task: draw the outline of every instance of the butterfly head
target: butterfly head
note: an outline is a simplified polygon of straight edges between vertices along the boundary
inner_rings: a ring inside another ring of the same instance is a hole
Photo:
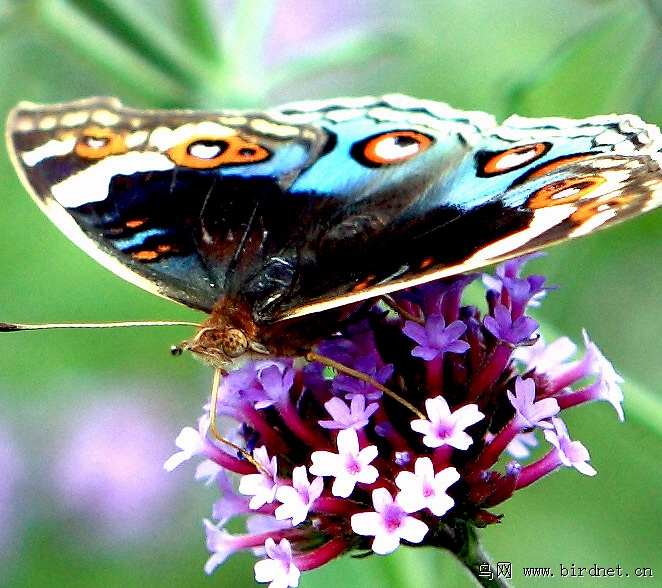
[[[179,355],[185,351],[189,351],[213,366],[222,370],[226,371],[231,367],[236,367],[238,363],[242,364],[246,362],[268,356],[270,351],[262,344],[252,339],[241,329],[233,327],[219,325],[213,326],[203,323],[194,337],[175,346],[171,350],[174,355]]]

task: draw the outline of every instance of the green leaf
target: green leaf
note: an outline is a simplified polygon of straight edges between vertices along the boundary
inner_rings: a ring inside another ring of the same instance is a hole
[[[34,15],[35,25],[42,29],[55,40],[64,45],[82,59],[91,63],[97,68],[105,72],[144,100],[147,104],[170,105],[186,103],[188,92],[184,86],[152,64],[142,55],[126,45],[119,39],[67,3],[61,0],[42,1],[35,6]]]
[[[618,98],[619,92],[625,90],[631,96],[631,85],[626,81],[634,63],[645,62],[649,54],[646,50],[650,43],[653,34],[657,35],[660,31],[651,28],[650,21],[642,10],[633,9],[629,4],[628,9],[619,11],[614,15],[585,30],[577,37],[564,44],[564,48],[559,50],[533,79],[519,84],[511,96],[511,109],[523,115],[536,116],[566,115],[580,117],[613,111],[613,104],[623,100]]]
[[[89,19],[110,38],[114,38],[117,45],[123,45],[152,64],[157,69],[182,83],[196,84],[203,80],[210,66],[202,56],[191,49],[196,46],[185,37],[181,38],[164,21],[164,16],[168,15],[167,5],[163,14],[154,14],[152,10],[138,2],[129,3],[125,6],[119,5],[109,0],[96,0],[92,2],[84,0],[71,0],[72,9],[77,9],[81,15]],[[174,3],[179,9],[176,16],[186,24],[188,15],[195,20],[189,24],[189,38],[198,39],[198,33],[206,44],[211,33],[210,26],[213,17],[208,13],[206,19],[199,13],[202,9],[199,3],[193,3],[190,7],[187,1],[185,11],[182,4]],[[198,31],[197,27],[206,23],[205,27]],[[217,51],[213,57],[219,57]],[[197,28],[190,29],[191,24]]]

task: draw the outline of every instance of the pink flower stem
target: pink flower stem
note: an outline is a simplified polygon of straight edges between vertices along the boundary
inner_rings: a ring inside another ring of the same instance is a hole
[[[503,452],[511,441],[521,432],[521,426],[516,416],[496,435],[490,444],[486,446],[472,465],[471,471],[479,470],[478,471],[487,469],[494,465],[498,460]]]
[[[443,364],[444,354],[442,353],[430,361],[426,362],[426,380],[428,396],[431,398],[438,396],[443,395]]]
[[[538,461],[522,469],[516,487],[517,491],[529,485],[555,470],[562,465],[557,449],[553,449],[546,455]]]
[[[474,402],[481,394],[489,389],[503,372],[510,359],[512,349],[508,346],[504,344],[499,344],[495,349],[491,356],[487,361],[472,378],[469,385],[469,393],[467,397],[467,402]]]
[[[566,371],[553,378],[551,382],[552,388],[552,393],[556,393],[586,377],[592,375],[587,370],[584,360],[579,360],[576,364]]]
[[[463,289],[452,287],[444,295],[441,302],[441,313],[447,326],[459,318],[459,312],[463,291]]]
[[[259,433],[263,440],[265,445],[268,446],[272,455],[285,454],[289,453],[289,446],[275,430],[252,405],[246,404],[242,409],[242,413],[246,423]]]
[[[248,461],[233,456],[212,444],[211,442],[207,442],[203,451],[204,456],[223,468],[241,475],[256,473],[256,467]]]
[[[333,516],[338,516],[343,518],[347,518],[359,510],[358,505],[346,499],[329,496],[321,496],[314,501],[311,511],[318,513]]]
[[[559,405],[562,410],[568,408],[587,402],[592,401],[597,399],[594,386],[588,386],[588,387],[577,391],[561,395],[555,397]]]
[[[437,471],[441,470],[450,465],[450,459],[454,448],[449,445],[443,445],[435,449],[432,455],[432,461]]]
[[[262,547],[267,539],[270,538],[277,542],[284,538],[292,543],[297,541],[304,540],[310,537],[310,531],[293,528],[288,529],[267,531],[255,534],[235,535],[232,536],[232,542],[236,550],[243,549],[249,549],[257,547]]]
[[[317,549],[303,553],[295,553],[293,557],[293,562],[300,571],[305,571],[317,568],[329,562],[342,554],[352,546],[352,542],[348,538],[340,536],[330,540]]]
[[[285,398],[276,405],[278,411],[288,429],[307,445],[314,448],[330,448],[331,445],[328,439],[318,431],[309,426],[309,424],[301,418],[294,408],[289,399]],[[317,426],[317,421],[312,422]]]

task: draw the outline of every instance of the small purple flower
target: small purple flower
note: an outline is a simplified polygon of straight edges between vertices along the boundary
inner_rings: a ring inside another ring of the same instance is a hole
[[[530,337],[538,328],[538,323],[533,319],[527,316],[521,316],[513,320],[510,310],[499,303],[494,310],[494,316],[486,316],[484,319],[485,328],[498,340],[513,345],[518,345],[527,341]]]
[[[268,361],[253,363],[255,371],[255,378],[251,386],[246,386],[241,393],[242,398],[249,400],[253,403],[254,407],[259,410],[272,406],[277,403],[286,399],[294,382],[295,371],[282,362]]]
[[[379,406],[377,403],[371,403],[366,407],[364,396],[358,394],[353,396],[349,408],[346,402],[336,396],[332,398],[324,404],[327,411],[334,420],[322,420],[318,421],[320,426],[326,429],[361,429],[367,425],[371,416],[378,410]]]
[[[413,356],[420,357],[426,361],[430,361],[445,353],[464,353],[471,347],[467,342],[458,340],[466,330],[466,325],[458,319],[446,327],[444,318],[439,314],[429,316],[424,327],[412,321],[406,321],[402,332],[419,344],[412,351]]]
[[[262,385],[267,396],[266,401],[256,402],[254,407],[257,409],[265,408],[286,398],[294,382],[295,374],[294,370],[290,368],[286,368],[282,373],[277,366],[271,366],[266,369],[261,371],[258,377]]]
[[[449,445],[457,449],[466,450],[473,442],[472,437],[464,430],[482,419],[484,415],[480,412],[475,404],[465,405],[452,412],[449,407],[447,402],[442,396],[424,401],[429,419],[417,419],[411,422],[411,429],[424,435],[423,442],[426,446],[433,448]]]
[[[515,436],[506,447],[506,451],[513,457],[517,459],[524,459],[529,457],[531,453],[530,448],[534,448],[538,446],[538,440],[534,432],[529,432],[527,433],[521,433]]]
[[[376,481],[379,475],[378,470],[370,463],[378,456],[378,448],[371,444],[360,450],[358,436],[355,430],[350,428],[338,432],[337,443],[338,454],[326,451],[316,451],[311,454],[312,465],[309,470],[313,475],[322,476],[331,476],[335,478],[332,487],[332,495],[344,498],[349,497],[357,483],[370,484]]]
[[[495,268],[494,276],[484,275],[483,280],[485,286],[501,294],[509,303],[515,316],[520,316],[527,306],[539,307],[542,299],[550,288],[543,287],[546,280],[545,276],[533,275],[524,278],[520,277],[520,272],[524,264],[528,261],[542,256],[540,251],[507,261]]]
[[[366,382],[344,374],[339,374],[334,378],[333,389],[339,392],[346,392],[346,398],[350,400],[357,395],[363,396],[367,400],[379,400],[383,392]],[[391,377],[393,373],[393,365],[387,365],[378,369],[374,355],[358,357],[353,363],[353,368],[371,377],[378,383],[383,384],[387,382]]]
[[[547,429],[553,427],[551,423],[544,420],[555,416],[560,410],[558,403],[554,398],[546,398],[536,402],[535,397],[535,383],[533,379],[524,379],[517,377],[515,384],[515,394],[507,390],[508,398],[515,409],[520,420],[521,426],[528,428],[539,427]]]
[[[553,418],[552,420],[555,430],[544,431],[544,435],[547,441],[555,447],[558,451],[558,457],[563,465],[567,467],[572,467],[576,469],[581,473],[588,476],[593,476],[597,473],[595,469],[587,463],[591,459],[588,451],[581,442],[571,440],[564,422],[558,418]]]
[[[372,494],[374,512],[363,512],[355,514],[351,517],[351,526],[353,531],[359,535],[374,536],[372,547],[373,552],[379,555],[385,555],[396,550],[400,543],[401,539],[414,543],[420,543],[428,532],[429,528],[424,522],[408,514],[398,503],[394,501],[388,490],[384,488],[376,488]]]

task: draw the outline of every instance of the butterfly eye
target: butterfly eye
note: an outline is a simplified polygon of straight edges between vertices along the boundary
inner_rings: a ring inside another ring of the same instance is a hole
[[[533,144],[520,146],[500,152],[483,151],[476,154],[477,170],[477,174],[482,177],[487,177],[509,172],[519,169],[535,161],[547,153],[551,148],[551,143],[543,142]]]
[[[401,130],[403,131],[393,131],[371,137],[354,145],[351,151],[352,156],[360,163],[370,167],[376,167],[398,163],[410,159],[426,149],[432,144],[432,138],[419,132]]]
[[[85,130],[75,146],[75,150],[76,154],[85,159],[100,159],[112,155],[121,154],[129,151],[122,136],[116,133],[110,129],[97,127],[90,127]]]
[[[210,169],[225,165],[256,163],[268,159],[272,154],[263,147],[234,135],[221,138],[215,137],[194,137],[170,148],[167,153],[172,161],[181,166],[196,169]]]

